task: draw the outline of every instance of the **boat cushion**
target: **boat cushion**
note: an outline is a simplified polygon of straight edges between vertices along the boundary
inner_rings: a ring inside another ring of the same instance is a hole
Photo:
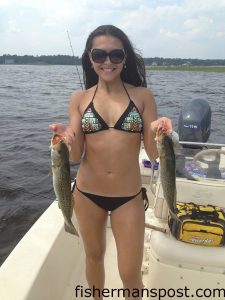
[[[212,181],[214,180],[193,181],[185,179],[178,178],[176,182],[177,192],[177,201],[188,203],[193,202],[197,204],[207,205],[209,204],[214,205],[220,207],[225,211],[225,201],[224,197],[225,193],[225,184],[223,180],[218,180]],[[154,211],[155,216],[160,219],[167,221],[168,217],[168,207],[163,195],[162,184],[158,181],[155,198]]]
[[[151,236],[150,243],[151,253],[154,258],[158,261],[165,264],[173,265],[180,268],[194,269],[202,271],[212,272],[219,273],[225,273],[225,247],[210,247],[198,246],[186,243],[176,240],[169,231],[164,233],[157,231],[152,231]]]

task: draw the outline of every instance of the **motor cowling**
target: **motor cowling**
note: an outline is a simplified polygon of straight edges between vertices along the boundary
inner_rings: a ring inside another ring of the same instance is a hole
[[[207,101],[203,99],[196,99],[188,103],[187,103],[181,111],[179,118],[178,125],[179,141],[201,142],[207,142],[210,135],[211,127],[211,108]]]

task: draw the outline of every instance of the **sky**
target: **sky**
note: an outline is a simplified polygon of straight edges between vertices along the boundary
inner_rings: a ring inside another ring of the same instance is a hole
[[[86,40],[91,31],[100,25],[107,24],[112,24],[123,30],[128,36],[137,50],[145,57],[184,58],[215,59],[225,59],[225,0],[108,0],[0,0],[0,55],[6,54],[29,55],[56,55],[60,54],[71,55],[71,50],[67,34],[68,30],[75,55],[81,57]]]

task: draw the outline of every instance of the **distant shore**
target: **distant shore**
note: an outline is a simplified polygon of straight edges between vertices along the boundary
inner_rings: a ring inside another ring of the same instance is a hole
[[[144,63],[147,69],[154,70],[164,70],[187,71],[194,71],[217,72],[224,72],[225,64],[225,59],[208,59],[174,58],[150,57],[143,57]],[[5,54],[0,57],[0,64],[12,65],[16,64],[17,65],[82,65],[82,60],[79,56],[61,55],[42,55],[38,56],[28,55],[13,55]]]
[[[225,72],[225,66],[146,66],[146,70],[150,70],[165,71],[186,71],[203,72],[221,72],[221,73]]]
[[[225,73],[225,66],[151,66],[147,65],[145,68],[146,70],[151,71],[183,71],[202,72],[208,72]],[[61,65],[74,67],[76,65],[75,64],[71,65],[65,64],[56,64],[34,63],[30,63],[22,64],[24,63],[19,64],[12,63],[8,64],[0,64],[0,66],[23,66],[27,65],[38,66],[50,66],[48,67],[55,66],[59,66]],[[83,67],[82,66],[77,64],[79,67]]]

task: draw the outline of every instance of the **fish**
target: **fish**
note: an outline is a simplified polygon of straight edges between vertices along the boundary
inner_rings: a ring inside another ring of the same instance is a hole
[[[69,157],[69,149],[62,136],[58,134],[53,134],[50,147],[51,151],[51,158],[53,178],[53,186],[56,197],[56,200],[58,200],[58,204],[64,218],[64,225],[65,231],[74,235],[79,237],[79,235],[71,220],[73,212],[73,196],[71,190],[71,179]]]
[[[175,140],[172,133],[167,133],[165,129],[160,125],[156,133],[156,144],[159,156],[159,169],[161,184],[162,186],[164,199],[166,200],[169,210],[170,214],[175,220],[180,222],[180,220],[176,214],[176,201],[177,197],[176,184],[176,160],[174,148],[175,142],[179,143],[176,136]]]

